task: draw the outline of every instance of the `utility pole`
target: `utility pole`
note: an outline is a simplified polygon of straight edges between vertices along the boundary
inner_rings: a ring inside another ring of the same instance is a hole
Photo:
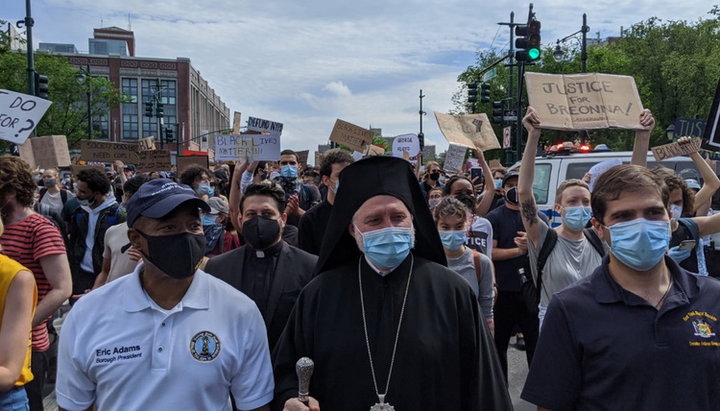
[[[514,74],[514,67],[518,64],[515,60],[514,38],[515,28],[520,24],[514,23],[514,12],[510,12],[510,22],[500,22],[499,25],[505,25],[509,27],[510,31],[510,43],[508,55],[510,60],[505,66],[508,67],[508,97],[503,100],[503,113],[506,106],[505,101],[507,101],[507,107],[512,109],[514,97],[513,91],[514,89],[513,85],[515,81]],[[505,162],[511,164],[515,161],[512,149],[512,143],[510,149],[510,150],[505,151]],[[500,126],[504,126],[503,122]],[[510,123],[510,127],[512,127],[512,123]]]
[[[422,89],[420,89],[419,96],[419,132],[418,137],[421,153],[424,148],[424,144],[423,121],[423,116],[427,114],[423,110],[423,98],[426,96],[422,94]]]
[[[31,12],[31,0],[26,0],[26,18],[17,22],[16,24],[20,29],[24,25],[26,29],[27,51],[27,89],[29,95],[35,95],[35,80],[34,57],[33,51],[32,28],[34,25],[34,21]]]

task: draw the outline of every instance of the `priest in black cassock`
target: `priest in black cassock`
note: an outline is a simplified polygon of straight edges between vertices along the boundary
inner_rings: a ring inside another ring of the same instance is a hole
[[[339,192],[333,207],[316,271],[320,274],[303,289],[273,353],[274,373],[277,382],[273,410],[308,410],[297,398],[298,386],[295,364],[300,357],[310,357],[315,365],[310,385],[311,411],[319,404],[323,411],[412,410],[512,410],[511,404],[490,334],[481,315],[474,293],[467,282],[448,268],[438,234],[409,163],[401,159],[389,157],[370,157],[346,167],[341,175]]]

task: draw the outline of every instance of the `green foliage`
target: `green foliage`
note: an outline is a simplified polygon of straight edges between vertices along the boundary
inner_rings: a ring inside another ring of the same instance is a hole
[[[128,96],[123,95],[108,79],[97,77],[85,77],[63,57],[38,52],[35,56],[35,69],[39,74],[46,75],[49,79],[49,98],[53,103],[35,130],[35,135],[66,135],[70,146],[87,137],[88,116],[87,97],[89,92],[91,99],[91,117],[96,120],[102,116],[107,116],[109,109],[129,100]],[[27,60],[24,54],[12,52],[0,53],[0,88],[27,93]]]

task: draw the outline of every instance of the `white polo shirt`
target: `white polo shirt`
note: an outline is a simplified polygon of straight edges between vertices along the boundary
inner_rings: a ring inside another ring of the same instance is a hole
[[[139,264],[133,273],[97,289],[80,299],[70,312],[62,327],[59,346],[56,392],[58,406],[70,410],[84,410],[94,403],[101,410],[133,410],[146,409],[169,410],[231,410],[229,395],[231,391],[239,409],[254,409],[269,403],[273,397],[274,383],[264,322],[254,302],[226,283],[197,269],[192,283],[180,302],[170,310],[161,309],[142,289],[139,276],[143,266]]]

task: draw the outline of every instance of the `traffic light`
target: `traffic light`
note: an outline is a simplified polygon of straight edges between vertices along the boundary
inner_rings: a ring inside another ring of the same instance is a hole
[[[493,101],[492,104],[493,109],[492,112],[492,121],[499,124],[503,122],[504,110],[504,102],[502,101]]]
[[[41,75],[36,72],[34,74],[34,81],[35,95],[40,98],[48,100],[49,84],[49,80],[47,76]]]
[[[172,142],[174,139],[174,134],[172,129],[170,128],[165,128],[164,133],[165,131],[165,142]]]
[[[151,102],[146,102],[145,105],[145,116],[148,117],[153,117],[153,103]]]
[[[467,83],[468,93],[468,103],[473,103],[473,104],[477,102],[477,95],[478,89],[477,91],[478,84],[476,83],[469,83],[468,85]]]
[[[518,37],[515,42],[515,46],[517,50],[515,54],[515,59],[519,62],[532,62],[540,58],[541,52],[540,48],[541,38],[540,33],[541,23],[536,20],[532,20],[526,25],[516,26],[515,33]]]
[[[155,110],[156,117],[161,118],[164,116],[164,108],[162,103],[158,102],[156,106],[156,112]]]
[[[490,102],[490,88],[491,88],[489,83],[483,83],[481,86],[481,95],[480,102],[483,103]]]

